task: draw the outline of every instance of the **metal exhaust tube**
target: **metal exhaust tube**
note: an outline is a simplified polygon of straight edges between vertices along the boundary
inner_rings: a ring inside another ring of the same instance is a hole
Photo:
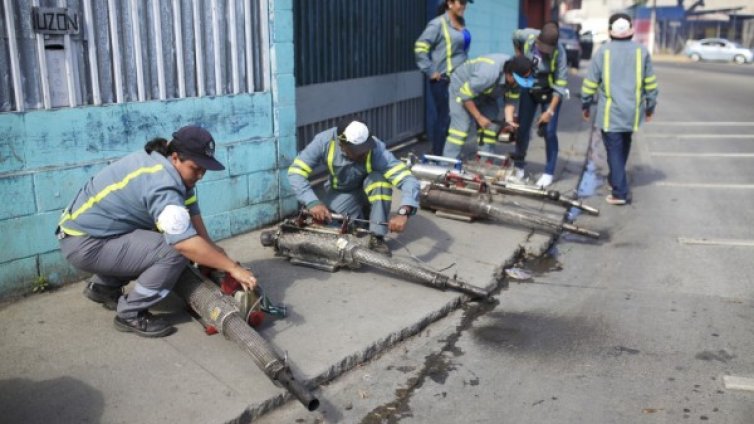
[[[553,201],[567,207],[574,207],[580,209],[589,214],[595,216],[599,215],[599,210],[586,204],[579,200],[562,195],[559,191],[553,190],[546,190],[536,187],[518,184],[512,184],[497,182],[493,184],[495,188],[511,194],[518,194],[531,197],[544,199]]]
[[[476,195],[461,193],[456,193],[449,190],[444,190],[433,187],[422,191],[420,200],[422,207],[433,209],[441,209],[460,212],[479,218],[490,218],[501,222],[514,224],[536,230],[546,230],[552,232],[558,232],[564,230],[593,238],[600,238],[600,233],[566,223],[562,223],[543,217],[507,210],[496,206]]]
[[[175,293],[182,297],[193,310],[208,324],[213,326],[228,339],[233,341],[246,352],[250,355],[259,368],[272,380],[283,386],[310,411],[317,410],[320,401],[300,382],[295,379],[287,365],[277,355],[270,344],[252,328],[246,322],[230,299],[220,293],[219,288],[200,274],[193,267],[187,267],[180,277],[174,289]]]
[[[353,258],[360,263],[369,265],[386,271],[407,279],[418,281],[430,286],[443,290],[449,288],[463,293],[475,298],[486,298],[491,294],[487,291],[457,279],[449,277],[440,273],[426,269],[416,265],[398,261],[360,246],[354,246],[351,251]]]
[[[443,274],[423,268],[415,264],[406,263],[375,252],[363,246],[349,235],[326,235],[302,231],[300,232],[279,232],[275,234],[270,233],[263,237],[263,244],[269,246],[274,245],[277,251],[287,256],[313,256],[334,261],[340,266],[357,267],[361,265],[369,265],[408,280],[416,281],[441,290],[452,289],[476,298],[488,297],[491,293],[456,278],[451,278]]]

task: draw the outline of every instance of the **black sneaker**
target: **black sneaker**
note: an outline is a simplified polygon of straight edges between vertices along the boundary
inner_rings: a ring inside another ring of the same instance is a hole
[[[142,337],[163,337],[169,335],[176,329],[163,319],[155,317],[147,311],[142,311],[135,317],[127,320],[116,315],[114,319],[114,325],[116,330],[124,332],[133,332]]]
[[[391,257],[392,255],[391,250],[387,244],[384,238],[385,237],[372,235],[369,241],[369,249],[375,252]]]
[[[92,301],[102,304],[105,309],[112,310],[116,310],[119,299],[122,294],[122,287],[114,287],[97,284],[93,282],[89,282],[82,293]]]

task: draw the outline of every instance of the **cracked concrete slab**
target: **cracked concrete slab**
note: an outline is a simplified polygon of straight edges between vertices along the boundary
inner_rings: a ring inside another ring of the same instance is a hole
[[[81,296],[83,283],[74,283],[56,291],[30,297],[0,308],[0,320],[11,325],[0,326],[0,407],[9,422],[89,421],[96,422],[251,422],[292,398],[283,389],[273,384],[236,345],[218,336],[206,336],[201,326],[188,315],[177,298],[171,295],[156,312],[168,313],[179,331],[164,339],[151,340],[117,332],[112,327],[113,314]],[[231,256],[252,267],[270,298],[288,306],[289,315],[283,319],[267,319],[259,331],[282,355],[287,357],[295,376],[315,388],[333,380],[408,339],[416,339],[432,323],[449,314],[456,314],[465,297],[451,291],[440,291],[365,267],[359,270],[342,270],[332,273],[292,265],[259,243],[260,230],[220,242]],[[486,289],[496,286],[503,269],[525,255],[536,256],[548,251],[553,235],[486,221],[468,223],[441,218],[421,210],[401,236],[388,241],[397,260],[418,262]],[[578,184],[588,142],[584,127],[561,135],[561,160],[555,189],[572,194]],[[560,221],[565,215],[564,208],[525,198],[508,198],[535,213],[545,213]],[[543,143],[532,143],[531,154],[533,161],[544,156]],[[596,220],[582,215],[577,223],[585,225]]]

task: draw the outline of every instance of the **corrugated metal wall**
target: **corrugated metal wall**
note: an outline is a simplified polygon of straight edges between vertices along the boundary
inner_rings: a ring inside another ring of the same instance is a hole
[[[82,105],[116,103],[265,91],[269,85],[269,62],[266,58],[268,41],[267,16],[267,1],[245,0],[2,0],[0,10],[0,112]],[[68,35],[44,35],[35,33],[32,28],[32,7],[67,8],[71,15],[77,15],[79,33]]]
[[[413,43],[423,29],[426,22],[426,0],[294,0],[294,38],[296,66],[298,147],[303,148],[318,131],[334,126],[340,117],[356,113],[364,118],[370,126],[373,134],[390,144],[415,136],[423,132],[424,110],[422,80],[414,62]]]

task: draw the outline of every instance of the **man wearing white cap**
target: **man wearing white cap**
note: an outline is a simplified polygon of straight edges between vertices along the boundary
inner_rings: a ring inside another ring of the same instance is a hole
[[[593,56],[587,77],[583,81],[581,92],[583,115],[586,120],[590,117],[590,108],[594,99],[594,94],[598,95],[597,115],[595,121],[596,126],[600,128],[606,149],[609,168],[609,180],[612,190],[606,199],[607,203],[614,205],[625,205],[629,200],[629,188],[625,169],[630,149],[632,134],[637,130],[644,117],[648,122],[654,113],[658,91],[658,86],[648,51],[644,46],[632,41],[633,29],[630,17],[623,13],[613,14],[609,20],[609,33],[612,40],[605,45]]]
[[[395,158],[382,141],[370,135],[368,127],[362,122],[352,119],[344,119],[338,126],[319,133],[294,160],[288,171],[289,181],[300,203],[304,205],[315,219],[325,222],[331,221],[331,211],[364,220],[368,215],[371,249],[390,256],[390,251],[383,238],[389,231],[399,233],[404,230],[409,216],[414,215],[419,205],[419,183],[404,163]],[[315,168],[324,163],[329,174],[325,187],[325,196],[321,200],[313,191],[308,179]],[[392,200],[392,187],[400,188],[402,195],[401,205],[394,217],[389,217]]]

